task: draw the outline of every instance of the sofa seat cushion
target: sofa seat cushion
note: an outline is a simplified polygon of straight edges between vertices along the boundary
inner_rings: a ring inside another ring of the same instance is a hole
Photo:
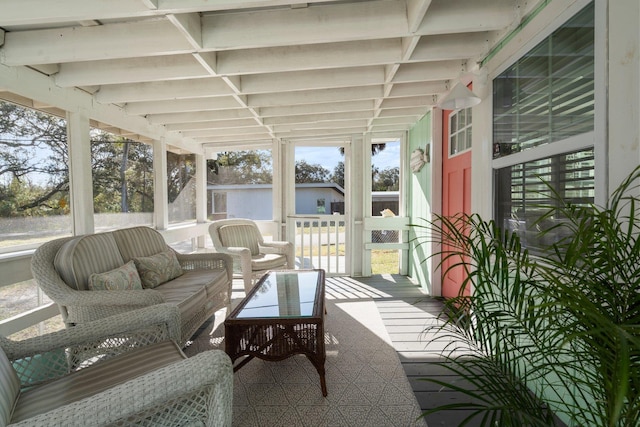
[[[229,286],[227,274],[226,270],[218,270],[199,269],[195,270],[186,271],[182,276],[169,283],[177,281],[179,286],[185,286],[197,285],[202,286],[205,288],[207,300],[207,309],[210,309],[213,304],[220,299],[221,295],[225,295],[229,290]],[[174,283],[172,286],[176,286]]]
[[[188,272],[177,278],[161,285],[154,289],[161,293],[167,303],[176,304],[179,308],[183,319],[189,319],[200,312],[205,306],[207,295],[205,287],[201,281],[190,280],[190,273]]]
[[[88,288],[92,290],[139,290],[143,289],[140,277],[134,262],[130,260],[128,263],[116,269],[103,273],[95,273],[90,275],[89,279]]]
[[[11,421],[15,423],[60,407],[91,396],[180,360],[186,358],[174,342],[168,341],[157,344],[132,350],[124,354],[80,370],[55,381],[31,388],[21,393],[14,409]]]
[[[100,234],[85,235],[69,240],[58,251],[54,260],[55,269],[68,286],[77,290],[87,290],[89,278],[91,274],[111,271],[125,264],[112,233],[98,233]]]
[[[286,256],[281,254],[261,254],[256,256],[252,256],[251,263],[252,271],[265,270],[281,268],[287,261]]]

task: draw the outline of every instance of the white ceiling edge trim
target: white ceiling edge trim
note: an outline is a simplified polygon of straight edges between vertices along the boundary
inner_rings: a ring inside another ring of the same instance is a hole
[[[179,136],[166,131],[163,125],[154,125],[144,118],[127,115],[122,108],[112,105],[101,104],[96,101],[93,96],[81,90],[74,88],[62,88],[55,85],[52,78],[43,75],[36,71],[26,67],[9,67],[0,63],[0,79],[3,83],[3,90],[70,112],[84,112],[89,118],[155,140],[164,140],[169,144],[187,150],[196,154],[203,154],[203,149],[200,143]]]

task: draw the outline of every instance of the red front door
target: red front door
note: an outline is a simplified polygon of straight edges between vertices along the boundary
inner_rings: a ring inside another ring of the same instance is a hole
[[[443,113],[442,134],[443,171],[442,182],[442,215],[447,216],[453,216],[460,213],[470,213],[471,198],[470,194],[471,188],[471,150],[466,151],[459,154],[451,155],[449,143],[450,127],[450,117],[453,112],[446,109]],[[464,278],[464,272],[462,268],[456,267],[448,272],[442,279],[442,297],[454,297],[459,294],[461,285]],[[450,264],[455,263],[452,261],[443,263],[442,271],[446,271]]]

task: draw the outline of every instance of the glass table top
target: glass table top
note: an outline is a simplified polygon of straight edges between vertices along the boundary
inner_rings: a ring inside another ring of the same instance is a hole
[[[319,284],[319,271],[294,271],[271,272],[264,277],[262,283],[258,284],[252,296],[244,302],[244,307],[237,313],[236,318],[264,318],[309,317],[313,316],[315,301]]]

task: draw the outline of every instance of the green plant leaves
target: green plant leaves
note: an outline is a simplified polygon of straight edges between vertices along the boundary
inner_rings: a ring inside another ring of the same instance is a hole
[[[463,268],[467,274],[458,297],[447,300],[440,325],[433,326],[449,336],[455,344],[443,355],[446,367],[473,386],[469,389],[428,379],[450,389],[466,393],[470,403],[453,405],[471,410],[469,420],[476,418],[482,425],[516,426],[531,425],[638,426],[640,413],[640,238],[640,224],[638,220],[640,166],[624,180],[614,193],[606,206],[576,206],[559,199],[540,219],[557,218],[552,228],[541,228],[541,235],[562,227],[561,236],[533,256],[523,247],[518,235],[476,215],[441,216],[412,227],[423,228],[420,244],[437,242],[441,250],[431,256],[438,256],[443,275],[453,268]],[[429,412],[453,408],[449,405]]]

